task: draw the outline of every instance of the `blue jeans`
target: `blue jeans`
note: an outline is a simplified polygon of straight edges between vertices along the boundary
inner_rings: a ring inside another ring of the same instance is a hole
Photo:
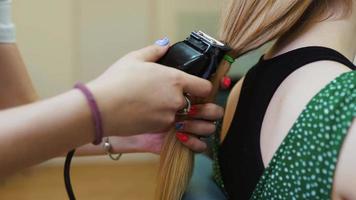
[[[212,174],[213,176],[212,160],[206,156],[198,153],[195,157],[195,161],[194,166],[193,175],[188,187],[182,199],[183,200],[227,200],[220,188],[216,184],[213,179]]]

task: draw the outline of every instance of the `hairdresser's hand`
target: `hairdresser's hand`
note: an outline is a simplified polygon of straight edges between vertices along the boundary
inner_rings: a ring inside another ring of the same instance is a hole
[[[189,114],[191,118],[190,120],[180,121],[176,123],[176,128],[178,132],[177,137],[181,142],[193,151],[197,152],[201,152],[205,151],[207,147],[206,143],[199,139],[199,137],[207,137],[215,132],[216,126],[212,121],[222,118],[224,109],[214,104],[208,103],[210,104],[198,105],[194,106],[191,113]],[[167,133],[148,133],[129,137],[111,137],[110,141],[113,147],[113,151],[117,153],[147,152],[159,154],[161,150],[162,145],[164,141],[164,138]]]
[[[217,105],[210,103],[205,104],[193,105],[189,114],[189,119],[177,123],[176,126],[177,131],[176,136],[182,143],[194,151],[198,152],[202,152],[206,150],[207,144],[199,139],[201,138],[208,137],[216,131],[216,124],[215,122],[223,117],[224,112],[223,108]]]
[[[104,134],[107,136],[120,135],[118,136],[139,134],[145,132],[163,132],[169,130],[175,122],[175,116],[177,111],[185,107],[186,102],[182,93],[186,92],[197,97],[207,97],[211,91],[211,83],[206,80],[201,79],[172,68],[153,63],[157,61],[160,57],[164,55],[168,48],[168,41],[164,46],[154,45],[132,52],[128,54],[118,61],[97,79],[89,83],[88,86],[94,94],[99,106],[102,115],[104,127]]]

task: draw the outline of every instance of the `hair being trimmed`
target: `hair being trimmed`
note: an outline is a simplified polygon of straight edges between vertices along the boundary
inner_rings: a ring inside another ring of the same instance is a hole
[[[260,47],[268,42],[284,36],[290,33],[292,26],[294,31],[299,31],[305,29],[314,22],[321,21],[328,18],[334,14],[330,8],[337,4],[341,6],[343,13],[347,13],[351,7],[352,0],[230,0],[222,18],[222,24],[220,32],[220,39],[234,49],[228,54],[233,57],[237,58],[251,51]],[[193,153],[180,143],[175,136],[175,130],[172,130],[167,136],[162,150],[157,189],[156,194],[158,200],[178,200],[182,198],[190,179],[193,167]],[[204,100],[204,102],[210,102],[214,100],[219,88],[219,81],[230,70],[230,65],[227,61],[222,61],[215,76],[211,80],[213,84],[213,90],[212,94],[209,98]]]

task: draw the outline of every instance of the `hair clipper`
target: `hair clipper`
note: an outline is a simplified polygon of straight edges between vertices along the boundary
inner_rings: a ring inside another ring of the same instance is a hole
[[[205,79],[209,79],[216,71],[219,64],[223,58],[226,53],[232,49],[226,45],[201,31],[196,31],[191,33],[189,37],[185,40],[177,43],[171,46],[167,52],[158,62],[160,64],[179,69],[185,72]]]

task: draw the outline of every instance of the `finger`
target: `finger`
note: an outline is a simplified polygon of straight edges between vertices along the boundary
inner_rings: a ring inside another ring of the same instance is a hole
[[[230,88],[232,83],[231,78],[227,76],[224,76],[221,81],[220,83],[220,87],[223,89],[225,89],[225,90]]]
[[[212,90],[212,83],[207,80],[182,72],[182,77],[181,81],[182,81],[183,90],[185,93],[189,93],[191,95],[195,97],[199,97],[204,98],[209,96]]]
[[[199,153],[203,152],[207,149],[207,145],[206,143],[191,135],[184,133],[178,132],[176,135],[177,139],[184,145],[186,146],[193,151]]]
[[[190,112],[188,114],[189,117],[191,118],[207,120],[214,121],[218,120],[222,118],[224,114],[224,110],[222,107],[212,103],[209,103],[205,104],[195,105],[191,106]]]
[[[180,98],[179,103],[180,107],[179,105],[179,110],[181,110],[188,107],[190,108],[192,104],[190,98],[187,96],[186,95],[182,95]]]
[[[205,137],[209,136],[214,133],[216,129],[216,125],[213,122],[201,120],[186,120],[188,121],[178,122],[176,125],[176,130],[181,132],[185,132],[193,134],[197,136],[201,136]]]
[[[157,40],[156,44],[145,47],[139,50],[137,50],[129,54],[129,56],[137,59],[142,61],[149,62],[155,62],[159,60],[167,51],[169,47],[169,40],[166,38],[158,41],[164,41],[162,42],[158,42]]]

